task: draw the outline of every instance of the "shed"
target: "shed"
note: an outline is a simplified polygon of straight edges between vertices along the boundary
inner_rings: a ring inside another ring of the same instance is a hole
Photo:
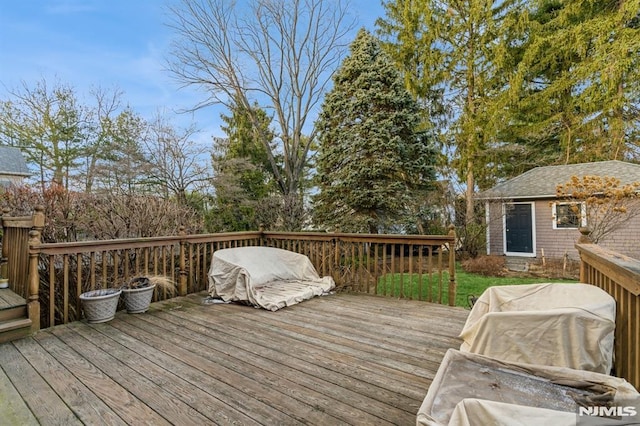
[[[559,200],[556,195],[556,185],[567,183],[574,176],[608,176],[620,179],[622,185],[640,182],[640,165],[622,161],[613,160],[607,161],[539,167],[530,170],[514,178],[498,184],[492,188],[479,194],[477,198],[485,201],[487,226],[486,241],[487,254],[526,257],[542,257],[542,251],[547,258],[560,258],[566,256],[572,259],[579,259],[578,254],[574,246],[580,235],[578,227],[589,225],[571,220],[571,210],[566,200]],[[640,259],[640,245],[637,240],[640,233],[640,216],[636,216],[625,223],[624,229],[614,231],[599,242],[600,245],[634,258]]]

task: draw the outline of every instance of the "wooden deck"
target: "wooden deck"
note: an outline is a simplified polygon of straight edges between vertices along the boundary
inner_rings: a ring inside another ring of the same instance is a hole
[[[457,337],[468,314],[466,310],[421,302],[363,295],[339,294],[317,298],[275,313],[233,304],[202,304],[203,293],[156,304],[147,314],[131,315],[121,312],[111,322],[93,325],[77,322],[44,330],[31,337],[0,345],[0,424],[111,424],[152,425],[257,424],[274,425],[303,424],[331,425],[336,424],[415,424],[415,416],[446,350],[461,345]]]

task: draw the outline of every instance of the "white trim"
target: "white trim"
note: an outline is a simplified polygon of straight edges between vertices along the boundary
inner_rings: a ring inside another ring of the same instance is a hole
[[[553,202],[552,207],[552,226],[554,230],[574,230],[579,229],[579,227],[587,227],[586,207],[586,203],[584,202],[558,201],[560,202]],[[557,220],[556,205],[569,205],[571,204],[581,204],[581,217],[580,215],[581,222],[580,226],[574,227],[557,227]]]
[[[490,256],[490,240],[491,242],[490,233],[490,217],[491,219],[490,210],[490,205],[489,201],[485,201],[485,223],[486,229],[485,227],[486,239],[486,254]]]
[[[535,257],[536,257],[537,250],[536,243],[536,231],[535,208],[535,202],[505,202],[502,204],[503,208],[503,228],[502,226],[503,233],[503,251],[506,256]],[[529,204],[531,207],[531,216],[532,248],[532,252],[508,252],[507,249],[506,224],[506,214],[507,216],[506,207],[508,205],[513,205],[515,204]]]

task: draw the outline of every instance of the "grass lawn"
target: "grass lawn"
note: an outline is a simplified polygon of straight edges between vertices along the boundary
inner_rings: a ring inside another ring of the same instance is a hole
[[[480,296],[485,289],[491,286],[541,283],[554,282],[576,283],[578,281],[543,278],[519,277],[491,277],[468,273],[461,269],[460,265],[456,263],[456,272],[457,292],[455,305],[461,307],[469,307],[469,295]],[[419,274],[388,274],[381,277],[378,283],[378,293],[396,296],[402,296],[425,300],[429,300],[428,293],[429,287],[431,291],[431,300],[438,301],[440,292],[440,285],[437,274],[432,275],[430,283],[429,275],[423,274],[422,279],[422,294],[420,293]],[[442,304],[448,304],[447,284],[449,275],[447,271],[443,274],[442,293]]]

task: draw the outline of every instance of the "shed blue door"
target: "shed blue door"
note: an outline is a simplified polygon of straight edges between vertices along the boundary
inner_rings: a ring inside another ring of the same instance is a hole
[[[512,204],[507,205],[506,214],[505,227],[506,249],[507,253],[520,253],[533,254],[533,245],[532,204]]]

